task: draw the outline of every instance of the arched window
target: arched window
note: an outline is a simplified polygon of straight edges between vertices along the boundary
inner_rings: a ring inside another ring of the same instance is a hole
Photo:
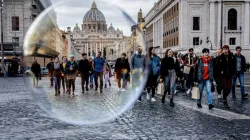
[[[228,12],[228,29],[231,30],[237,30],[237,11],[234,9],[230,9]]]

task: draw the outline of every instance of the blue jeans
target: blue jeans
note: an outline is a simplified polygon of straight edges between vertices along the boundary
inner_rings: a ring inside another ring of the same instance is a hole
[[[93,86],[94,80],[93,82],[94,77],[94,73],[93,72],[90,76],[90,84],[92,84]]]
[[[240,72],[238,73],[233,75],[232,82],[232,94],[235,94],[235,87],[237,79],[238,77],[240,84],[241,94],[244,95],[245,94],[244,89],[244,73]]]
[[[203,80],[201,81],[200,81],[198,85],[200,92],[200,99],[197,100],[197,103],[201,104],[202,97],[203,93],[202,95],[204,87],[205,85],[206,89],[207,97],[208,104],[212,104],[212,100],[211,87],[211,81],[209,80]]]
[[[143,74],[139,71],[136,71],[132,76],[132,87],[133,89],[139,87],[140,85],[140,79],[142,75]],[[141,100],[142,96],[142,93],[139,93],[140,95],[138,99],[139,100]]]
[[[174,91],[178,90],[177,89],[176,84],[175,82],[173,89],[174,87]]]
[[[61,77],[53,77],[55,88],[56,91],[60,91]]]

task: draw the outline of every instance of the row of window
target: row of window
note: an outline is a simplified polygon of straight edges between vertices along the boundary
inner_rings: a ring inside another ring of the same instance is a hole
[[[178,3],[171,8],[165,13],[163,15],[163,19],[165,19],[169,17],[179,10],[179,4]]]
[[[163,48],[166,48],[179,45],[179,41],[178,37],[176,38],[174,38],[170,40],[166,41],[163,42]]]
[[[199,37],[193,37],[193,44],[194,46],[201,45],[202,42]],[[230,38],[229,41],[229,45],[236,45],[236,38]]]
[[[163,37],[165,37],[174,33],[178,32],[178,27],[176,27],[176,28],[163,33]]]

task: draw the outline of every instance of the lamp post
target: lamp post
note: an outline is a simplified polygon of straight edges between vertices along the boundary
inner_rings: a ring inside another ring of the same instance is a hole
[[[2,72],[4,73],[5,72],[4,67],[4,54],[3,39],[3,0],[1,0],[1,4],[0,2],[1,6],[0,4],[1,8],[1,53],[2,61],[1,59],[2,65]]]

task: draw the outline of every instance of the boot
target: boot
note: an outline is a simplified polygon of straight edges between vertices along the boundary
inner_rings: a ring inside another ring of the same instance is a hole
[[[171,99],[170,102],[170,107],[174,107],[173,99]]]
[[[229,109],[229,107],[227,103],[227,100],[224,100],[223,103],[225,108]]]
[[[215,108],[214,107],[214,105],[210,104],[209,105],[209,109]]]
[[[165,95],[163,95],[162,98],[161,102],[164,103],[165,103]]]
[[[199,103],[197,103],[197,107],[200,108],[202,108],[202,105]]]

